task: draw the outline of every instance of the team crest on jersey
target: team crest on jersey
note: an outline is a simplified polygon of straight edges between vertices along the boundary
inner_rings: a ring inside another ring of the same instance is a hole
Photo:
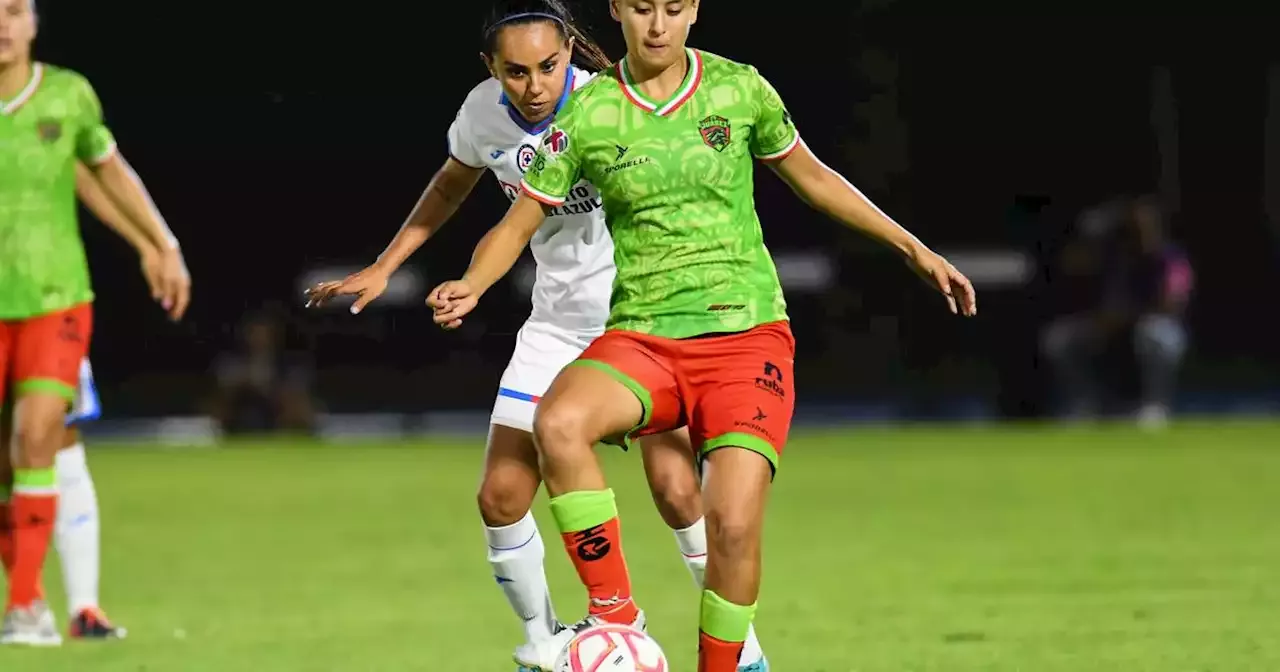
[[[557,127],[553,126],[548,129],[542,143],[547,150],[548,154],[553,155],[561,154],[569,148],[570,142],[569,135]]]
[[[525,173],[533,163],[536,155],[536,151],[534,147],[525,143],[517,150],[517,166],[521,173]]]
[[[62,137],[62,125],[59,120],[45,118],[47,119],[40,119],[37,123],[37,131],[41,140],[47,143],[55,142]]]
[[[704,143],[718,152],[722,152],[731,143],[731,130],[729,120],[721,116],[713,115],[704,118],[697,124]]]

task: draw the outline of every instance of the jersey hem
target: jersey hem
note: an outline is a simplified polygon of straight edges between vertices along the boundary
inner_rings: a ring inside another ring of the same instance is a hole
[[[606,328],[606,333],[615,331],[637,333],[652,337],[673,340],[681,340],[705,336],[726,335],[746,332],[772,323],[786,323],[790,321],[789,316],[785,315],[770,317],[753,322],[747,326],[706,328],[697,328],[678,330],[644,330],[635,327],[642,326],[630,321],[609,322]]]
[[[90,291],[86,295],[51,308],[47,307],[43,307],[35,311],[27,311],[15,313],[6,313],[0,310],[0,320],[7,321],[20,321],[38,318],[51,314],[68,310],[84,304],[90,304],[95,300],[95,295]]]

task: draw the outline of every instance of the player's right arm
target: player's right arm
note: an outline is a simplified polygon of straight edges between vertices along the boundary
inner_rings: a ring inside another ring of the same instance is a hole
[[[531,239],[552,209],[563,204],[571,190],[582,178],[582,160],[574,135],[576,105],[572,103],[557,116],[555,123],[544,133],[538,153],[521,182],[521,193],[499,224],[488,232],[477,246],[470,265],[462,279],[443,283],[430,294],[428,302],[435,312],[434,321],[443,327],[451,329],[460,326],[462,319],[473,310],[481,296],[512,268]]]
[[[468,198],[484,172],[482,159],[472,140],[474,133],[465,103],[448,132],[449,157],[433,177],[398,232],[372,265],[342,280],[320,283],[307,290],[307,306],[320,306],[337,296],[352,295],[357,297],[350,310],[355,315],[384,292],[391,275],[454,215],[461,204]]]
[[[139,255],[142,271],[154,298],[158,301],[162,299],[164,291],[162,273],[162,252],[140,227],[136,226],[116,205],[105,192],[93,173],[77,160],[75,168],[77,195],[80,200],[98,220],[124,239],[132,246]]]

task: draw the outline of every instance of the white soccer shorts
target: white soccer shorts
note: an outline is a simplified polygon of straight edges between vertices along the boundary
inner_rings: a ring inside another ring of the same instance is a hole
[[[531,432],[537,404],[561,370],[576,359],[599,334],[587,334],[569,330],[546,323],[529,321],[518,332],[513,355],[502,377],[491,417],[491,423]]]

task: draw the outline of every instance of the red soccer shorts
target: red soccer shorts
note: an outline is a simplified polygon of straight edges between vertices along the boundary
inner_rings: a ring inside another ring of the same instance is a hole
[[[78,384],[81,360],[87,355],[92,329],[92,304],[84,303],[67,309],[23,320],[0,321],[0,403],[5,402],[5,393],[11,388],[16,397],[35,392],[48,392],[63,396],[70,402],[74,401]]]
[[[693,446],[702,456],[721,447],[734,446],[756,451],[770,461],[776,471],[788,435],[794,408],[793,366],[795,343],[787,321],[767,323],[744,332],[683,339],[671,339],[624,331],[609,331],[594,341],[573,365],[593,367],[605,371],[630,389],[641,401],[645,411],[641,423],[628,434],[629,438],[668,431],[688,424]]]

